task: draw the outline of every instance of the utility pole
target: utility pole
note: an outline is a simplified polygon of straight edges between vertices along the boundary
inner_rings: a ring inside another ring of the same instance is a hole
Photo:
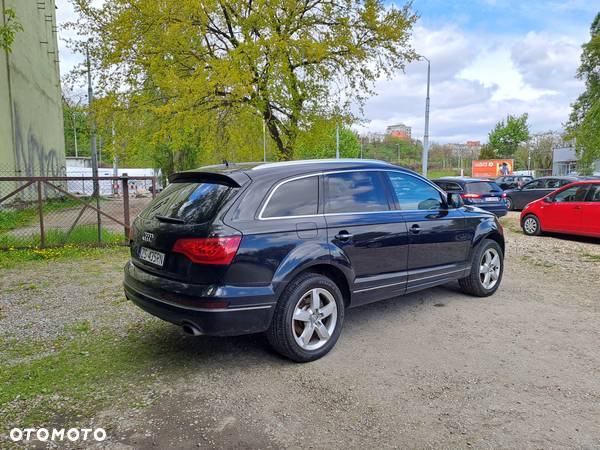
[[[266,162],[266,121],[267,120],[263,119],[263,161]]]
[[[425,124],[423,145],[422,160],[422,173],[424,177],[427,177],[428,165],[429,138],[429,123],[430,101],[430,60],[424,56],[421,55],[420,58],[427,61],[427,83],[425,117]]]
[[[72,121],[74,136],[75,156],[76,157],[78,157],[78,150],[77,133],[75,117],[75,109],[73,109],[72,112]]]
[[[336,159],[339,159],[340,157],[339,144],[339,123],[336,122]]]
[[[91,117],[91,155],[93,184],[93,196],[96,200],[98,232],[98,242],[102,242],[102,230],[100,208],[100,202],[99,198],[100,194],[98,176],[98,161],[96,145],[96,128],[95,121],[92,110],[93,96],[93,92],[91,74],[91,67],[89,53],[89,40],[86,44],[86,60],[88,89],[88,103],[89,113]]]
[[[363,159],[363,144],[364,136],[361,135],[360,142],[360,159]]]

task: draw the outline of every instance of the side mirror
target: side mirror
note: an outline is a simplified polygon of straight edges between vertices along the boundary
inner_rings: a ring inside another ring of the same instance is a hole
[[[459,193],[453,192],[448,192],[447,195],[447,203],[450,208],[457,208],[462,207],[464,203]]]
[[[554,197],[550,196],[546,196],[548,197],[544,197],[543,201],[546,203],[550,203],[548,204],[555,202]]]

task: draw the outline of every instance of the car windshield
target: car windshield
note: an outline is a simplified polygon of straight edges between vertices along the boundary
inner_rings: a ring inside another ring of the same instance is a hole
[[[491,182],[480,182],[466,183],[466,192],[476,194],[485,194],[494,193],[500,191],[500,189],[495,183]]]

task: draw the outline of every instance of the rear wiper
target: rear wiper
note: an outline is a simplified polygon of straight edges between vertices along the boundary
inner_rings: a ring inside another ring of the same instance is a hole
[[[166,216],[159,215],[155,215],[155,218],[160,221],[162,222],[175,223],[179,224],[183,224],[186,222],[185,221],[179,218],[170,217]]]

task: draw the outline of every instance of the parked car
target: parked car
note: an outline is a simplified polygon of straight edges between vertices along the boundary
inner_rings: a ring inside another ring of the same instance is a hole
[[[600,237],[600,180],[585,180],[571,183],[540,199],[528,204],[521,214],[521,226],[526,235],[538,235],[543,231]]]
[[[528,203],[541,198],[561,187],[583,178],[570,176],[548,176],[535,179],[520,188],[505,190],[507,206],[509,210],[522,210]]]
[[[431,180],[442,189],[449,193],[458,193],[462,199],[465,205],[470,205],[478,207],[491,212],[500,217],[507,215],[507,208],[505,200],[505,195],[500,187],[494,181],[486,179],[458,177],[447,177],[433,180]]]
[[[499,187],[503,190],[514,189],[521,187],[525,184],[533,180],[533,177],[528,175],[512,175],[508,176],[502,176],[498,177],[494,180]]]
[[[277,351],[295,361],[311,361],[328,353],[339,337],[348,308],[401,295],[457,280],[465,293],[482,297],[492,295],[501,284],[505,246],[502,227],[495,216],[481,209],[462,205],[455,194],[446,194],[430,181],[411,171],[384,162],[342,159],[265,164],[256,166],[202,169],[174,174],[170,178],[171,184],[133,221],[130,240],[131,258],[123,270],[126,297],[148,312],[182,327],[186,333],[194,335],[236,335],[266,331],[268,340]]]

